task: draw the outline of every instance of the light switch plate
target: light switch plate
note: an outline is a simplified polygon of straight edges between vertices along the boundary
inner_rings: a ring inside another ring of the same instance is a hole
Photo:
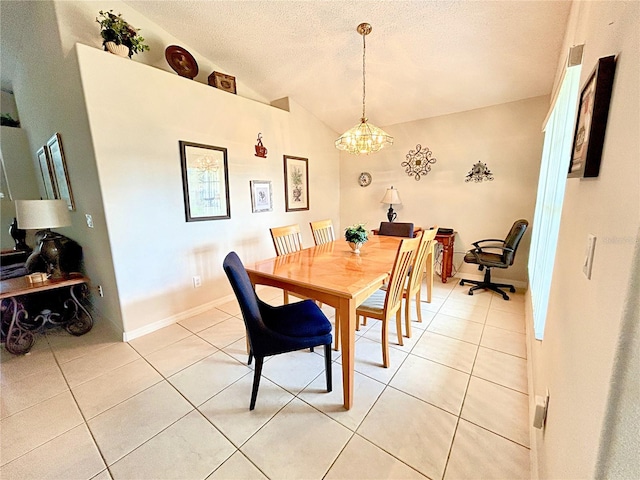
[[[587,279],[591,279],[591,275],[594,256],[596,240],[596,236],[590,233],[588,236],[586,252],[585,253],[585,258],[583,266],[583,272]]]

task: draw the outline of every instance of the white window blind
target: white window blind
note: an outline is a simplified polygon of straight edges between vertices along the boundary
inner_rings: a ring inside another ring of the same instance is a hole
[[[534,217],[528,268],[533,309],[534,329],[535,338],[542,341],[546,318],[562,208],[570,157],[572,152],[573,132],[577,104],[581,65],[567,68],[557,97],[544,127],[545,134],[535,212]]]

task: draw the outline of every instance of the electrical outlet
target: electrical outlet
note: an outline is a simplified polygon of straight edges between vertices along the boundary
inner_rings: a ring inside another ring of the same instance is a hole
[[[86,220],[86,221],[88,228],[94,228],[94,224],[93,222],[92,215],[90,214],[85,214]]]
[[[193,284],[194,288],[198,288],[202,286],[201,277],[198,275],[193,277]]]
[[[104,297],[104,294],[103,287],[100,285],[97,286],[98,293],[100,297]]]

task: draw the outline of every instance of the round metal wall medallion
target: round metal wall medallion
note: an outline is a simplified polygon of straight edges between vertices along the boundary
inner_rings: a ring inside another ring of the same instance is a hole
[[[371,184],[372,178],[371,174],[367,172],[362,172],[359,177],[359,184],[361,187],[365,187]]]

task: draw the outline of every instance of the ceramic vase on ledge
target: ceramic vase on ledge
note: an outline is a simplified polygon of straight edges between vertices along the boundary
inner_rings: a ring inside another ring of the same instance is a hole
[[[360,248],[362,247],[363,243],[359,242],[358,243],[352,242],[348,242],[348,243],[351,248],[353,253],[358,254],[360,253]]]
[[[118,45],[114,42],[107,42],[105,43],[105,47],[110,53],[123,57],[128,57],[129,55],[129,48],[125,45]]]

